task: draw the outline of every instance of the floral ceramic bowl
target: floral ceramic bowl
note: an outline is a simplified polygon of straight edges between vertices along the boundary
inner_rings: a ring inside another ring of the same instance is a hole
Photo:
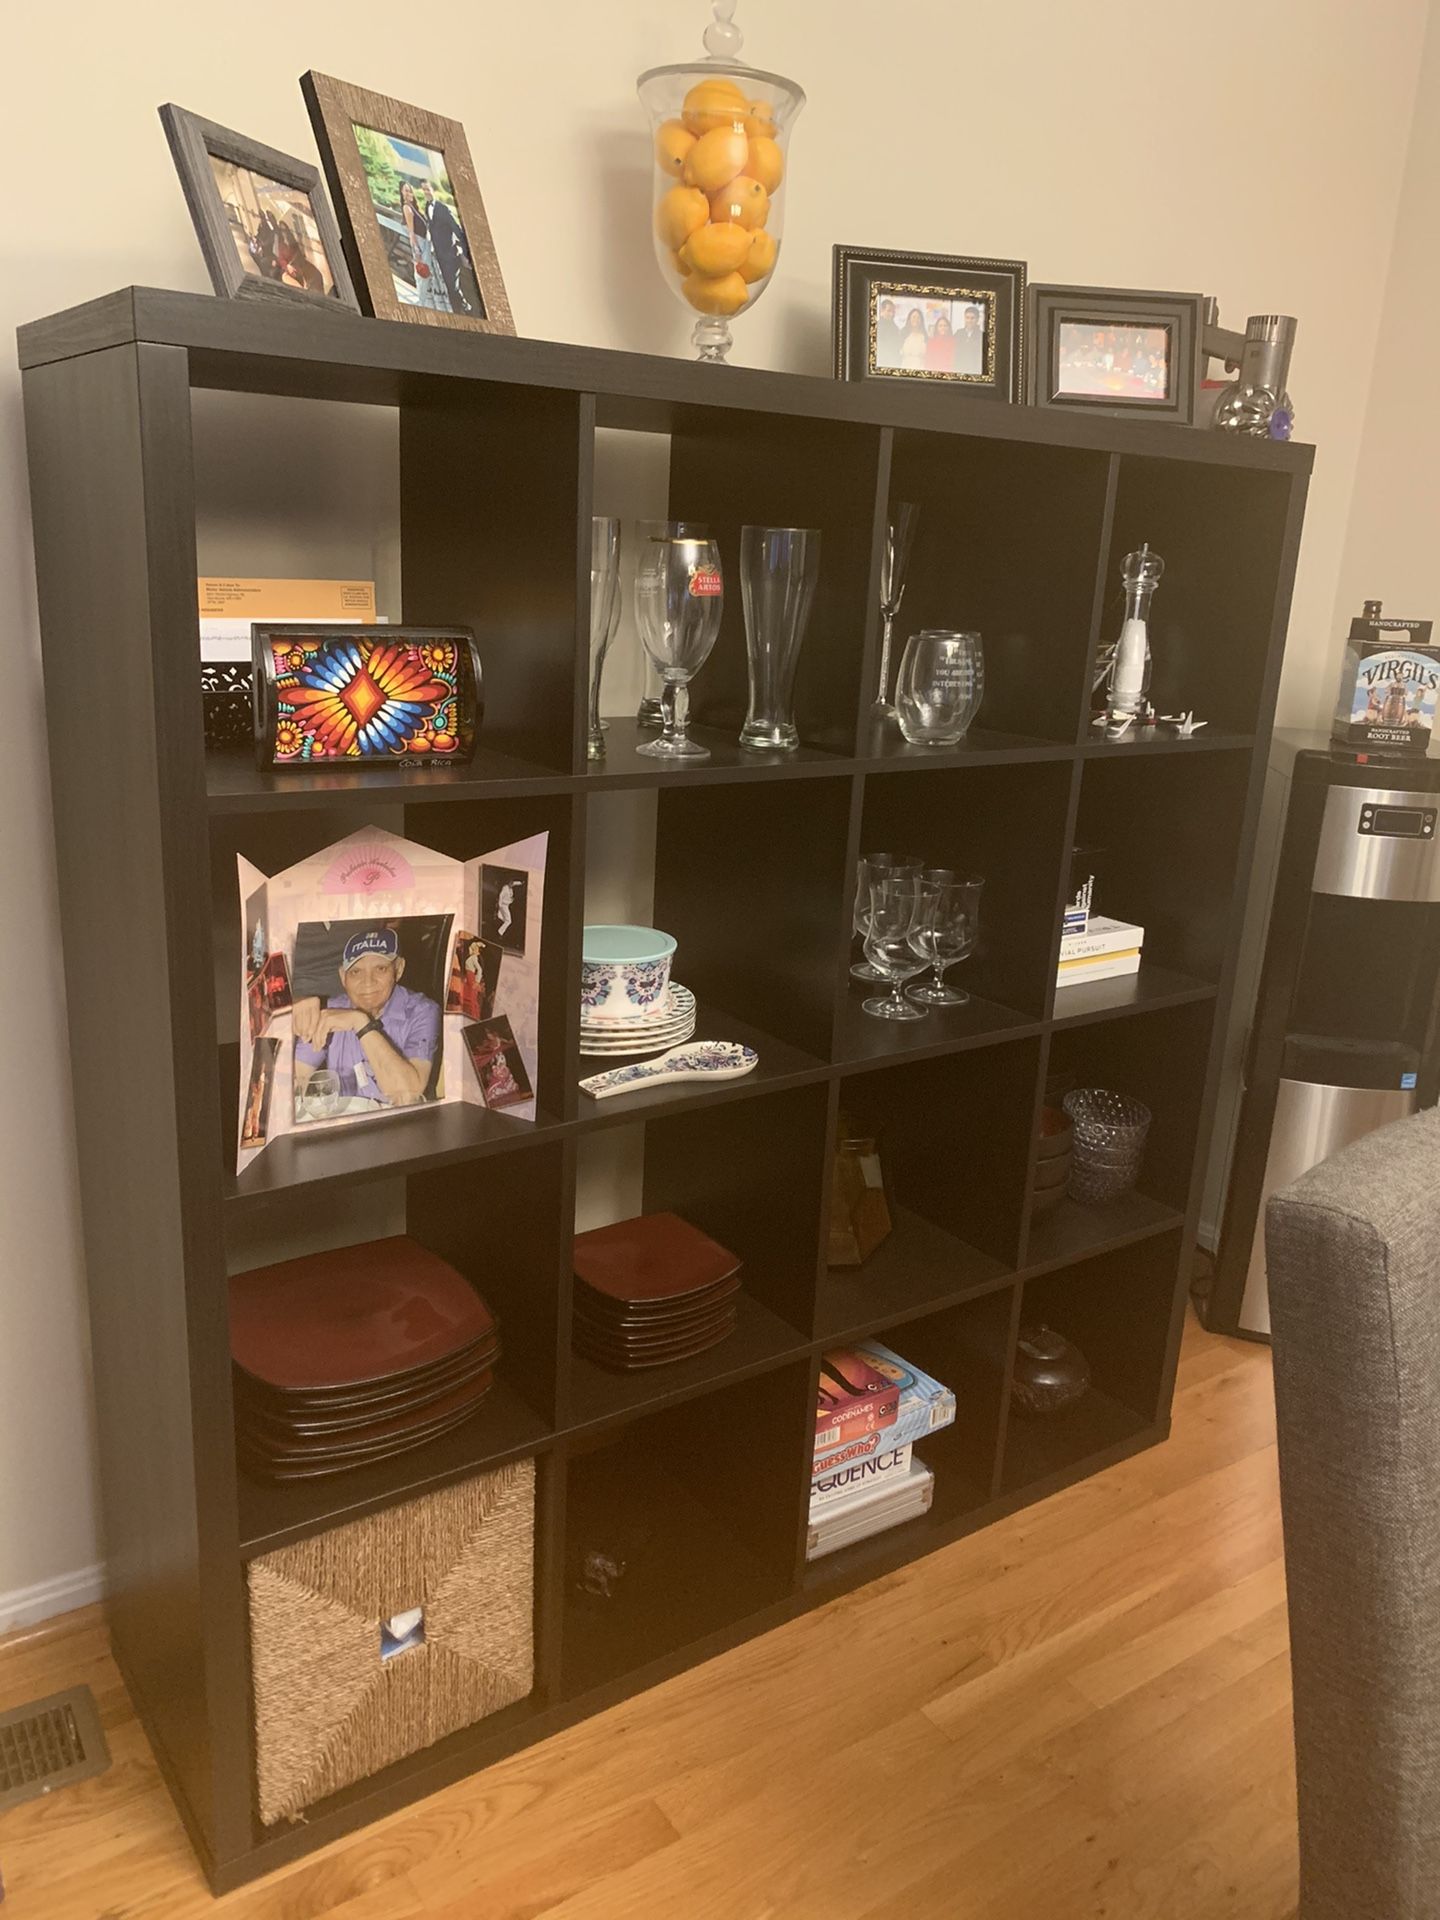
[[[668,1004],[671,964],[677,943],[672,936],[651,927],[620,925],[588,925],[583,929],[581,1009],[590,1021],[642,1021],[663,1011]]]

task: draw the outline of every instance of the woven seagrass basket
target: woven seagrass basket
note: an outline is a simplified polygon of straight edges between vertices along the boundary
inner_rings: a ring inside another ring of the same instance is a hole
[[[533,1678],[534,1461],[526,1459],[258,1558],[248,1571],[259,1812],[266,1825],[295,1816],[318,1800],[528,1695]],[[398,1638],[387,1627],[397,1622],[410,1630]]]

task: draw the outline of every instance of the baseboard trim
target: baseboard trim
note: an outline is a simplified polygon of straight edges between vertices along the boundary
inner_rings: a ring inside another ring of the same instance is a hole
[[[0,1593],[0,1636],[29,1627],[58,1615],[95,1603],[104,1597],[106,1584],[104,1563],[97,1563],[26,1587]]]

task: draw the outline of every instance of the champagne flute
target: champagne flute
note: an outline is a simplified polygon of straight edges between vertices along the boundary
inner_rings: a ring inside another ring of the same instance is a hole
[[[865,999],[862,1010],[874,1017],[891,1020],[911,1020],[924,1017],[924,1009],[911,1004],[904,995],[904,984],[925,969],[926,961],[913,942],[925,906],[919,875],[912,870],[885,874],[872,884],[869,918],[865,936],[865,955],[891,985],[890,994]]]
[[[926,1007],[963,1005],[969,1001],[969,993],[945,985],[944,972],[973,951],[978,937],[978,924],[983,878],[972,875],[960,880],[949,874],[945,879],[921,880],[924,909],[914,937],[916,948],[933,967],[934,980],[909,988],[908,999]]]
[[[661,677],[662,737],[637,748],[638,754],[670,761],[700,761],[710,758],[709,749],[694,742],[688,734],[689,683],[703,666],[718,636],[723,606],[723,580],[718,546],[705,530],[692,523],[652,523],[646,530],[636,576],[636,610],[642,643]]]
[[[890,665],[894,622],[900,610],[904,595],[909,562],[920,511],[918,504],[897,501],[893,520],[887,524],[881,560],[880,603],[882,634],[877,693],[871,707],[872,716],[882,719],[895,718],[896,710],[889,697]]]
[[[600,691],[605,659],[618,623],[620,607],[620,523],[618,519],[597,516],[592,519],[592,545],[590,575],[590,652],[591,660],[587,746],[587,759],[597,760],[605,757],[604,723],[600,716]]]

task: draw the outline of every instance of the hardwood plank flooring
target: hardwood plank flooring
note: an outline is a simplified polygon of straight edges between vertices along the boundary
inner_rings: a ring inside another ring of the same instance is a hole
[[[115,1760],[108,1774],[0,1817],[6,1920],[381,1920],[834,1920],[1049,1920],[1294,1920],[1294,1795],[1283,1577],[1268,1351],[1187,1327],[1171,1442],[737,1650],[218,1903],[206,1891],[109,1655],[98,1608],[0,1644],[0,1708],[85,1679],[95,1690]]]

